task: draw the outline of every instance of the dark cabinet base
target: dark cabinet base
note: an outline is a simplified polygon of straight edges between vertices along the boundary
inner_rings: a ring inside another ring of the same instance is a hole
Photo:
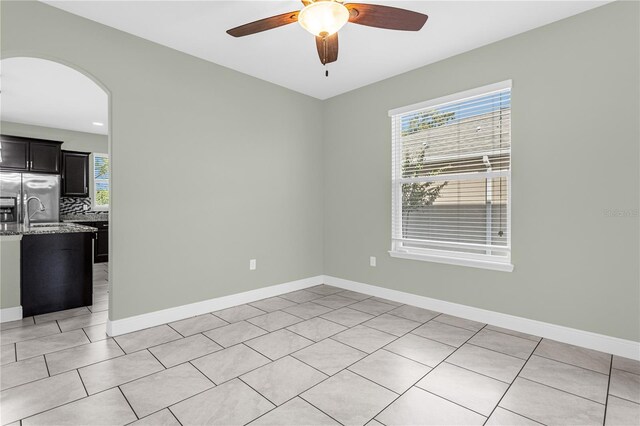
[[[65,233],[59,234],[23,235],[21,249],[21,301],[24,317],[91,305],[93,296],[92,251],[92,233]]]

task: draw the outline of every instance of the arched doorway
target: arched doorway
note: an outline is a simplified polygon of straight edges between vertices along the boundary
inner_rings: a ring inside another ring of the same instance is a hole
[[[68,309],[36,313],[25,312],[23,322],[63,321],[74,316],[78,325],[87,324],[85,331],[89,338],[100,338],[105,334],[112,284],[110,279],[112,266],[108,261],[111,250],[109,213],[111,209],[110,195],[111,171],[110,162],[111,144],[110,93],[101,82],[81,68],[60,60],[29,55],[5,55],[0,62],[2,73],[2,90],[0,96],[2,103],[0,131],[3,136],[19,138],[30,146],[35,140],[61,142],[59,156],[59,170],[40,170],[33,168],[32,159],[25,169],[2,168],[2,173],[19,173],[23,176],[40,174],[52,181],[58,174],[57,192],[58,203],[51,202],[47,215],[29,212],[34,226],[41,225],[42,232],[53,233],[57,231],[65,233],[68,226],[89,225],[98,229],[91,248],[92,276],[92,292],[90,303]],[[2,279],[3,294],[11,294],[13,299],[2,303],[2,322],[14,318],[23,306],[23,300],[29,296],[18,281]],[[18,266],[3,257],[3,269]],[[18,212],[20,217],[13,218],[24,223],[24,212]],[[16,303],[16,293],[21,306],[4,306]],[[65,225],[46,227],[59,222]],[[18,289],[6,289],[17,285]],[[29,205],[34,208],[36,201]],[[18,204],[23,205],[24,198]]]

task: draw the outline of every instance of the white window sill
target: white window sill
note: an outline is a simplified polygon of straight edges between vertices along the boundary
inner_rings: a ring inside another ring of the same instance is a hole
[[[424,261],[448,264],[486,269],[507,272],[512,272],[514,267],[511,263],[505,263],[480,260],[463,258],[447,257],[432,255],[393,251],[388,251],[391,257],[404,259]]]

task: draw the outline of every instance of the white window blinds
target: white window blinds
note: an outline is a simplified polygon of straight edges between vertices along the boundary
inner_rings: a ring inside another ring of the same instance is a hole
[[[392,197],[392,254],[409,254],[416,258],[423,256],[428,260],[459,259],[455,263],[481,267],[483,263],[510,265],[511,83],[504,82],[389,112],[392,118],[393,168]]]

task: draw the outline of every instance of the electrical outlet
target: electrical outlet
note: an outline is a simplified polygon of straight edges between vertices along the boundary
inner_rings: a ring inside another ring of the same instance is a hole
[[[251,270],[256,270],[257,266],[256,261],[256,259],[250,259],[249,268]]]
[[[90,207],[91,206],[89,206],[85,204],[84,206],[83,204],[83,209],[84,211],[88,211]]]
[[[370,258],[370,266],[372,267],[376,267],[376,257],[372,256]]]

